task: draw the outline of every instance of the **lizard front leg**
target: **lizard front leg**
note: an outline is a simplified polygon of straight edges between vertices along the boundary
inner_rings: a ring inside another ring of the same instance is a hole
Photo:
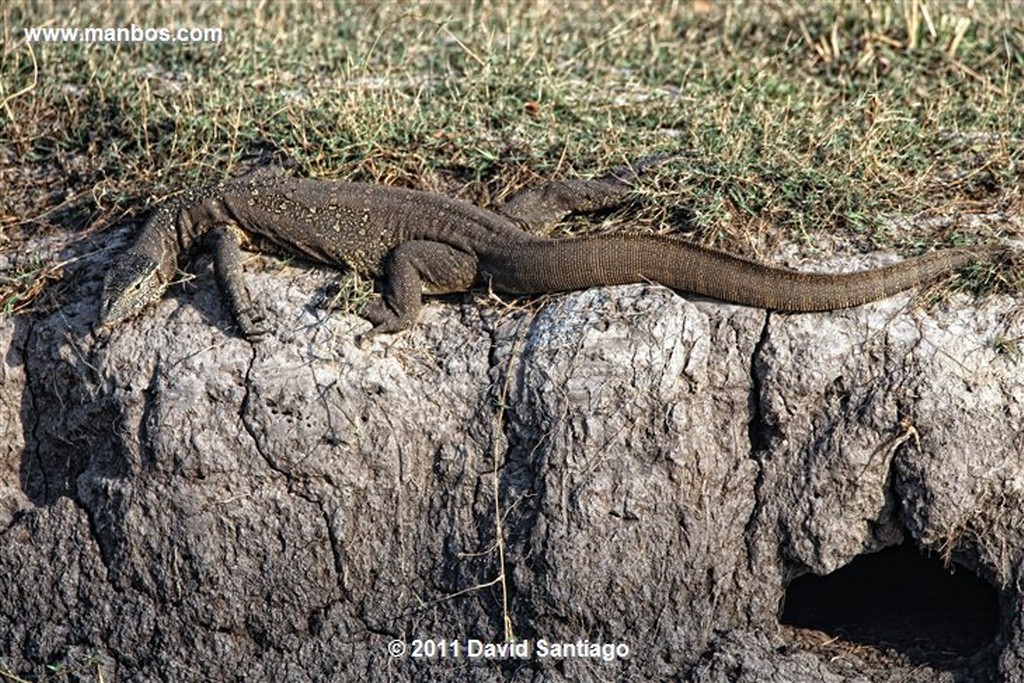
[[[213,253],[215,273],[219,287],[236,324],[246,339],[254,342],[265,335],[267,330],[262,326],[263,319],[254,306],[243,281],[242,272],[243,257],[240,247],[244,235],[236,225],[222,224],[214,227],[207,233],[206,240]]]
[[[364,337],[404,330],[415,322],[422,307],[422,294],[441,294],[468,291],[477,279],[477,258],[472,254],[459,250],[444,243],[422,240],[416,240],[403,243],[391,251],[384,265],[382,298],[369,306],[364,315],[375,325]]]

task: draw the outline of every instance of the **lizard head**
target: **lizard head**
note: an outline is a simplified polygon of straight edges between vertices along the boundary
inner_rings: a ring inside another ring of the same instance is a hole
[[[159,299],[167,288],[168,284],[159,271],[158,264],[150,257],[138,253],[128,252],[114,262],[105,275],[99,309],[99,322],[101,327],[106,327],[139,314],[145,307]]]

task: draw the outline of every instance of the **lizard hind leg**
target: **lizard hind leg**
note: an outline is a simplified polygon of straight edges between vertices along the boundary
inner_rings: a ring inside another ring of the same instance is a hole
[[[513,221],[526,231],[535,234],[545,234],[570,213],[587,213],[617,206],[626,201],[629,186],[615,178],[606,178],[556,181],[551,181],[518,192],[502,205],[496,208],[497,212]]]
[[[245,338],[251,341],[256,341],[265,335],[267,331],[263,324],[263,317],[258,313],[244,284],[242,274],[243,257],[240,246],[244,238],[241,230],[233,224],[221,224],[212,228],[207,234],[207,243],[213,252],[215,273],[218,285],[231,313],[235,323]]]
[[[618,207],[626,203],[640,176],[652,169],[680,158],[676,155],[662,155],[639,159],[630,164],[617,167],[597,178],[551,181],[517,192],[495,211],[512,220],[525,230],[534,234],[544,234],[570,213],[590,213]]]
[[[441,242],[414,240],[402,244],[391,251],[384,265],[382,298],[368,306],[364,316],[375,326],[363,337],[369,337],[384,333],[394,333],[408,328],[415,322],[422,307],[422,294],[442,294],[468,291],[477,280],[478,261],[474,255]]]

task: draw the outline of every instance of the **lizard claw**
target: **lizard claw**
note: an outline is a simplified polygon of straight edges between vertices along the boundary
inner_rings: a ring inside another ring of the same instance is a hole
[[[373,324],[373,328],[361,336],[367,338],[383,334],[390,334],[407,329],[414,321],[414,317],[394,312],[383,298],[370,304],[365,308],[364,317]]]
[[[251,310],[247,311],[239,311],[236,317],[236,324],[242,335],[245,339],[253,343],[259,342],[267,337],[271,330],[267,324],[265,317]]]
[[[374,337],[378,335],[375,327],[364,333],[356,334],[354,340],[357,347],[362,350],[367,350],[370,346]]]

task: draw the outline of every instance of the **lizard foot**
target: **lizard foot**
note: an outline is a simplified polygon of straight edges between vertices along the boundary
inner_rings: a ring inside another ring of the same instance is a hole
[[[264,316],[252,309],[236,311],[236,325],[243,337],[251,343],[255,343],[265,339],[271,330]]]
[[[408,328],[413,323],[413,317],[394,312],[383,299],[368,304],[363,316],[373,324],[373,328],[362,336],[367,338],[381,334],[388,334],[398,332]]]

